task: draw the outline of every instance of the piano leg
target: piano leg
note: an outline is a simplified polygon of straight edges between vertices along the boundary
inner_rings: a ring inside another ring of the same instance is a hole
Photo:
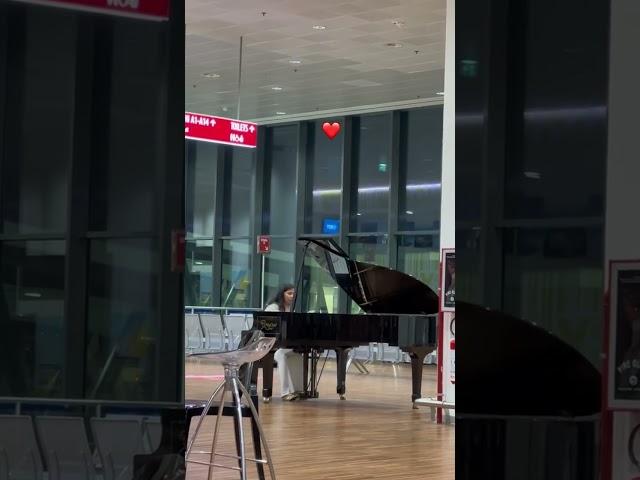
[[[341,400],[345,400],[346,386],[346,368],[348,360],[350,348],[338,348],[335,349],[337,360],[337,392]]]
[[[268,354],[263,357],[261,361],[263,369],[263,400],[265,403],[269,403],[272,395],[273,381],[273,371],[274,351],[270,351]]]
[[[411,359],[412,371],[412,403],[417,399],[422,397],[421,392],[423,365],[425,357],[433,349],[432,347],[424,348],[416,347],[408,352]],[[418,408],[417,407],[414,403],[414,408]]]

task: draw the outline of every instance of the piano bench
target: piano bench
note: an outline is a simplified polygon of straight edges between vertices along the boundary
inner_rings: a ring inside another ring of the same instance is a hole
[[[414,401],[414,407],[421,406],[426,406],[430,407],[431,415],[431,420],[434,421],[436,420],[436,408],[442,408],[444,412],[444,423],[447,424],[455,423],[455,416],[449,413],[450,409],[455,411],[455,403],[442,401],[432,397],[426,398],[419,398]]]

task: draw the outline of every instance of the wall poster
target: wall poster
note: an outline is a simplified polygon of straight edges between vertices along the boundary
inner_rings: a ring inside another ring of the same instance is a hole
[[[608,328],[609,339],[608,346],[608,407],[612,409],[640,409],[640,261],[612,261],[610,268],[610,304]]]
[[[441,311],[451,311],[455,312],[455,249],[442,249],[442,261],[443,265],[442,274],[441,297]]]

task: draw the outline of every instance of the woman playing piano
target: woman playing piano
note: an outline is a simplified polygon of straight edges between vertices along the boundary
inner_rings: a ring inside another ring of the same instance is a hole
[[[273,357],[277,361],[279,375],[282,399],[286,401],[291,401],[297,399],[303,390],[303,360],[302,356],[290,349],[278,349]],[[286,283],[278,292],[265,308],[265,311],[274,311],[287,312],[291,311],[292,306],[295,294],[295,286]]]

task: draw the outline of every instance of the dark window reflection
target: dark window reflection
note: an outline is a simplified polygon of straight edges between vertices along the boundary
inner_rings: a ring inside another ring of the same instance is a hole
[[[158,343],[158,294],[157,267],[159,263],[153,239],[127,239],[123,240],[92,240],[90,253],[87,324],[87,352],[86,397],[93,398],[127,400],[156,400],[156,385],[160,378],[157,369]]]
[[[439,229],[440,222],[441,194],[442,130],[442,107],[438,106],[410,111],[406,113],[406,130],[402,132],[400,174],[399,205],[398,219],[400,231],[428,230]]]
[[[602,228],[585,228],[563,229],[529,229],[519,228],[507,230],[504,235],[504,310],[518,317],[536,322],[578,349],[599,367],[600,333],[602,318],[602,294],[603,290],[602,269]]]
[[[28,9],[23,16],[16,16],[10,30],[8,51],[9,55],[8,61],[11,71],[7,86],[10,93],[6,106],[8,113],[4,148],[6,157],[1,178],[2,229],[4,233],[22,233],[62,232],[66,229],[67,190],[72,144],[76,25],[75,18],[66,12]]]
[[[340,229],[339,221],[340,217],[341,175],[343,152],[343,145],[344,133],[340,132],[336,137],[331,140],[325,134],[322,129],[323,121],[312,122],[312,131],[310,139],[312,143],[312,155],[307,167],[307,210],[305,214],[305,233],[315,233],[338,234]],[[330,119],[329,123],[336,121],[343,124],[342,119]]]
[[[511,66],[517,75],[527,77],[520,90],[514,92],[518,99],[506,126],[509,151],[506,173],[506,191],[505,214],[508,218],[585,217],[602,215],[604,203],[604,159],[606,155],[606,112],[607,70],[601,67],[598,59],[607,58],[608,21],[608,2],[580,2],[582,22],[568,22],[564,19],[575,17],[576,2],[551,3],[527,2],[523,10],[523,27],[518,30],[516,41],[524,45]],[[554,15],[547,14],[553,4]]]
[[[268,202],[264,208],[265,215],[266,233],[292,235],[295,231],[296,199],[297,183],[296,176],[297,146],[297,134],[298,130],[296,125],[270,128],[271,139],[268,163],[270,168],[265,172],[265,185],[268,190]]]
[[[91,230],[150,231],[154,225],[157,164],[164,154],[158,149],[163,139],[158,135],[159,129],[158,121],[163,117],[162,93],[163,85],[159,82],[150,82],[148,78],[161,78],[165,64],[162,26],[149,22],[132,22],[118,21],[114,24],[110,42],[98,42],[95,57],[97,61],[96,88],[96,132],[95,156],[92,163],[91,184]]]
[[[2,284],[0,295],[0,362],[9,368],[2,368],[0,375],[0,395],[57,397],[64,396],[66,328],[64,319],[65,259],[65,241],[50,241],[0,242],[0,268]]]
[[[391,129],[391,115],[387,114],[362,116],[359,122],[355,122],[356,128],[355,136],[357,155],[352,164],[354,184],[351,219],[352,232],[383,232],[388,231],[388,220],[390,177]]]

